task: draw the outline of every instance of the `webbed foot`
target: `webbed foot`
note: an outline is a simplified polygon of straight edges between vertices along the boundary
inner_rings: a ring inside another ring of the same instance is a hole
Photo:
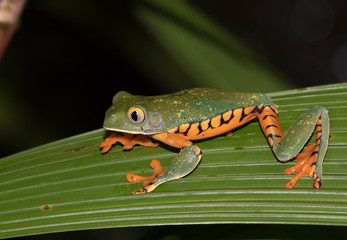
[[[296,156],[297,160],[297,161],[294,167],[287,168],[284,173],[288,175],[297,172],[296,176],[289,181],[285,186],[287,188],[293,188],[297,181],[301,178],[305,176],[308,176],[314,179],[313,189],[320,189],[322,186],[322,178],[315,172],[316,168],[316,164],[317,158],[318,147],[312,144],[309,144],[304,152],[299,154]]]
[[[109,136],[100,144],[100,148],[102,148],[102,153],[105,153],[109,151],[113,144],[115,144],[119,142],[124,145],[123,146],[124,151],[125,150],[129,150],[133,148],[133,146],[137,144],[140,145],[152,147],[157,147],[159,143],[153,143],[150,138],[144,135],[134,135],[125,133],[121,134],[114,133]]]
[[[126,176],[128,182],[143,182],[143,188],[136,190],[131,193],[135,194],[139,194],[149,192],[153,190],[151,187],[153,181],[165,173],[165,171],[162,167],[160,162],[157,160],[155,159],[151,161],[150,166],[154,171],[152,175],[150,176],[140,176],[133,173],[128,173]]]

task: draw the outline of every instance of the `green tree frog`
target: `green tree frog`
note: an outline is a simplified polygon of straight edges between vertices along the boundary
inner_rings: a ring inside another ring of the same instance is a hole
[[[282,162],[286,162],[296,157],[297,161],[295,166],[285,170],[286,174],[298,173],[286,184],[286,188],[292,188],[301,177],[308,176],[314,179],[313,189],[320,189],[322,185],[322,164],[328,146],[329,130],[329,119],[326,108],[319,106],[312,106],[298,118],[285,133],[282,132],[277,115],[277,107],[268,96],[260,93],[246,93],[204,88],[196,88],[158,96],[142,96],[132,95],[123,91],[117,93],[113,99],[113,105],[107,110],[104,122],[104,129],[118,132],[112,134],[101,143],[102,153],[106,153],[117,142],[123,143],[123,149],[132,149],[135,144],[154,147],[159,144],[152,142],[150,138],[174,147],[181,149],[165,171],[158,160],[153,160],[150,165],[154,170],[153,175],[144,177],[131,173],[127,173],[127,181],[132,182],[143,182],[143,187],[133,192],[135,194],[147,193],[152,191],[161,184],[166,182],[184,177],[195,169],[202,157],[202,150],[191,141],[208,138],[226,133],[245,124],[251,120],[257,118],[268,142],[278,160]],[[300,153],[315,130],[315,144],[309,144],[304,152]]]

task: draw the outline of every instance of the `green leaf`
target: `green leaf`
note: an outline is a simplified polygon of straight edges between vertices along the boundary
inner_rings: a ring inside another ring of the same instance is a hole
[[[324,105],[329,111],[331,123],[331,136],[324,166],[324,181],[323,188],[317,191],[312,189],[313,180],[308,178],[299,181],[294,189],[285,189],[284,185],[292,176],[284,176],[284,169],[293,165],[293,162],[284,165],[277,162],[268,145],[257,121],[251,123],[235,132],[233,137],[222,136],[196,143],[203,151],[203,159],[197,169],[185,178],[163,184],[152,193],[144,195],[132,195],[131,191],[140,187],[140,183],[127,183],[125,176],[129,171],[139,174],[151,174],[149,164],[152,159],[160,159],[166,167],[177,152],[164,146],[153,148],[139,146],[130,151],[123,151],[119,145],[114,146],[109,153],[102,155],[98,147],[107,133],[101,129],[45,145],[0,159],[0,238],[84,229],[89,229],[134,226],[210,223],[265,223],[347,225],[347,92],[347,83],[339,84],[273,93],[269,94],[280,108],[279,117],[283,129],[287,129],[304,110],[313,105]],[[24,138],[20,141],[30,141]]]

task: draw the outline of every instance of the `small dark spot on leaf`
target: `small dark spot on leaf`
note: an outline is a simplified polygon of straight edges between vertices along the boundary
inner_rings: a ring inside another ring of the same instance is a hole
[[[95,145],[86,145],[88,146],[84,146],[76,148],[66,150],[63,152],[77,152],[90,148],[94,146]]]
[[[46,204],[44,205],[43,205],[41,209],[44,211],[52,210],[50,209],[52,208],[51,205],[47,204]]]

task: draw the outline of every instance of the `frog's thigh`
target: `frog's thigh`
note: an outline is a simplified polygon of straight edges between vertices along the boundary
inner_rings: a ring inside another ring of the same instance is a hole
[[[202,156],[201,149],[196,146],[192,144],[185,147],[177,154],[170,164],[170,165],[164,174],[152,182],[145,186],[141,189],[134,191],[133,193],[137,194],[150,192],[154,190],[158,186],[163,183],[173,180],[181,178],[185,176],[194,170],[198,164]]]

